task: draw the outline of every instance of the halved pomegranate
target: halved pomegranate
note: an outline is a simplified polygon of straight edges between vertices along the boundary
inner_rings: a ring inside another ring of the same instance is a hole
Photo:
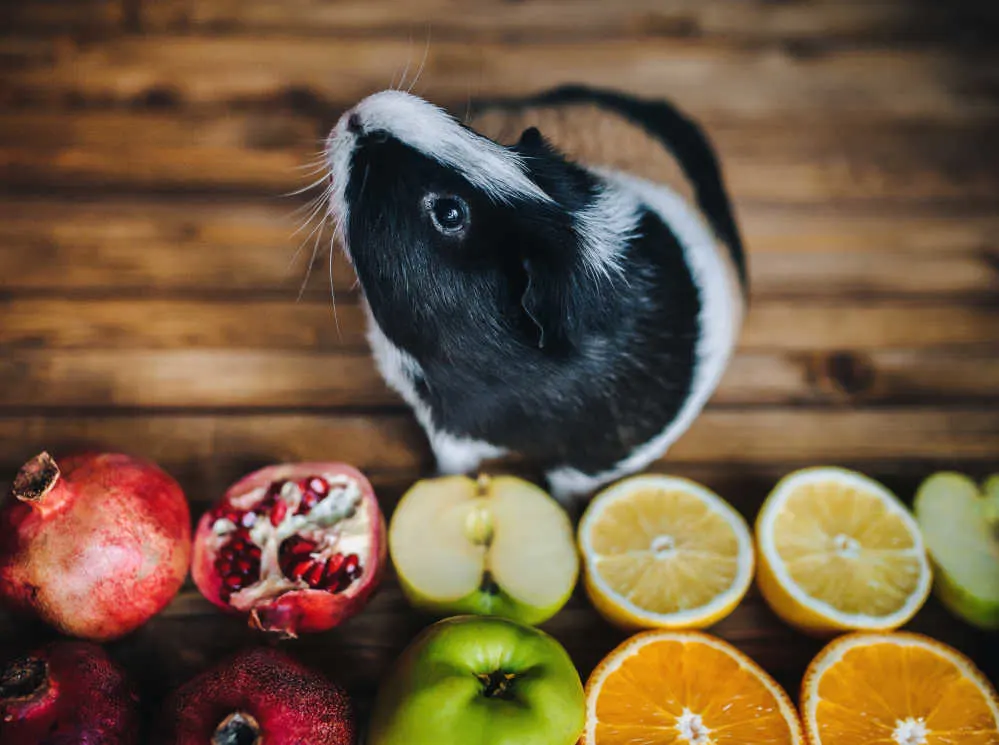
[[[381,578],[386,557],[385,522],[372,487],[364,475],[352,467],[341,463],[300,463],[271,466],[249,474],[229,488],[218,505],[201,517],[195,537],[192,576],[200,591],[214,604],[233,613],[249,615],[250,626],[287,636],[330,629],[360,611]]]

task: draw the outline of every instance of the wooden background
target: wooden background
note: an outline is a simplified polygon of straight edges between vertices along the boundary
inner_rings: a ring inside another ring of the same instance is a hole
[[[0,14],[0,481],[38,449],[115,448],[155,458],[180,479],[198,513],[243,472],[268,462],[341,458],[369,472],[388,512],[408,484],[432,468],[427,446],[405,407],[383,387],[369,360],[349,268],[335,264],[339,334],[333,318],[323,249],[300,302],[296,300],[312,245],[295,262],[294,211],[306,198],[279,196],[305,184],[302,170],[339,111],[365,94],[386,87],[428,55],[416,91],[461,111],[470,96],[527,93],[572,80],[671,97],[703,122],[718,145],[750,254],[754,301],[738,355],[711,406],[659,468],[703,480],[752,517],[774,480],[794,467],[833,462],[861,468],[910,498],[918,481],[937,468],[959,467],[979,476],[999,468],[999,16],[996,4],[907,0],[614,0],[3,0]],[[112,648],[140,680],[148,701],[254,636],[186,589],[162,616]],[[288,645],[343,681],[364,705],[385,668],[426,620],[410,612],[391,580],[365,613],[336,631]],[[754,656],[792,691],[818,645],[778,623],[755,593],[714,631]],[[546,627],[569,647],[583,675],[623,636],[602,624],[579,595]],[[971,631],[932,601],[912,625],[970,652],[993,678],[999,677],[996,638]],[[5,645],[25,644],[46,632],[0,618]]]

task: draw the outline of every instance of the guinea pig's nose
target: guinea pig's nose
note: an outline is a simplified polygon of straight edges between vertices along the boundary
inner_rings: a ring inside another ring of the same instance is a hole
[[[363,128],[361,118],[355,111],[349,115],[347,122],[347,130],[354,134],[360,134]]]

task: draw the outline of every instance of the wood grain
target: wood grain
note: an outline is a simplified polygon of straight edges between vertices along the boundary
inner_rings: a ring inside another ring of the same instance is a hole
[[[183,110],[166,113],[132,112],[11,112],[0,120],[0,176],[10,187],[35,187],[46,184],[126,189],[247,191],[274,196],[301,188],[318,178],[314,168],[319,143],[336,114],[321,117],[261,108],[243,113]],[[727,184],[736,201],[818,205],[883,200],[893,203],[917,201],[992,203],[999,187],[999,153],[991,146],[999,119],[968,123],[899,122],[881,117],[829,118],[822,116],[766,118],[750,120],[710,119],[703,123],[722,157]]]
[[[58,451],[82,447],[142,453],[170,467],[199,467],[233,473],[237,464],[263,460],[280,461],[342,459],[363,469],[423,471],[430,464],[429,452],[415,422],[406,414],[373,414],[369,416],[333,414],[266,414],[93,415],[76,413],[65,416],[0,416],[0,437],[11,445],[8,468],[24,461],[31,451],[46,448]],[[989,406],[952,408],[897,408],[842,410],[752,407],[741,409],[716,408],[706,412],[670,452],[664,463],[721,464],[806,463],[910,458],[933,462],[992,459],[999,448],[999,410]]]
[[[243,348],[282,350],[354,350],[366,347],[364,313],[359,305],[345,300],[336,304],[336,319],[329,300],[295,303],[281,300],[105,299],[78,300],[24,296],[0,298],[4,322],[0,329],[0,348],[102,349]],[[762,300],[752,306],[740,341],[742,350],[870,350],[890,348],[914,349],[987,347],[999,344],[999,331],[995,308],[988,305],[959,305],[945,302]]]
[[[315,352],[225,349],[177,350],[97,349],[57,350],[9,350],[0,361],[0,410],[118,409],[309,410],[338,408],[399,407],[403,402],[384,385],[367,351]],[[942,349],[908,350],[877,350],[867,353],[835,352],[743,352],[735,357],[711,405],[812,404],[842,405],[849,404],[875,405],[917,403],[930,399],[938,403],[999,402],[999,357],[994,350],[955,353]]]
[[[660,96],[666,92],[696,115],[770,115],[808,112],[840,115],[861,112],[951,121],[995,115],[999,109],[989,92],[995,81],[995,53],[986,49],[958,57],[941,50],[883,49],[845,50],[821,55],[797,55],[786,49],[755,49],[696,41],[612,40],[545,44],[486,42],[471,45],[447,40],[432,44],[417,91],[443,101],[465,101],[470,94],[479,97],[522,95],[566,82],[583,80],[592,85],[622,88],[637,94]],[[293,93],[326,103],[351,102],[391,84],[418,53],[410,41],[349,39],[332,42],[321,38],[161,36],[111,38],[98,46],[54,46],[48,53],[11,51],[13,70],[0,70],[0,90],[13,100],[56,101],[67,96],[106,103],[139,101],[153,93],[189,103],[260,103]]]
[[[145,8],[143,28],[156,30],[224,32],[279,32],[303,35],[412,35],[416,44],[429,33],[435,39],[474,41],[503,39],[563,41],[567,39],[620,37],[715,38],[743,41],[802,41],[856,43],[906,39],[937,38],[961,23],[959,14],[939,6],[921,6],[905,0],[775,3],[757,0],[732,3],[713,0],[633,0],[626,4],[613,4],[597,0],[535,0],[511,4],[495,0],[417,0],[401,4],[386,0],[350,0],[333,4],[314,0],[248,0],[162,0]]]

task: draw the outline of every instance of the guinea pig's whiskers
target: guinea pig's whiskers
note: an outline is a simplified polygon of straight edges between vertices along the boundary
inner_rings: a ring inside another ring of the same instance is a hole
[[[413,80],[408,87],[406,91],[408,93],[412,93],[424,70],[428,58],[431,40],[430,29],[428,25],[427,34],[427,39],[421,61]]]
[[[407,49],[407,60],[401,75],[397,87],[394,83],[394,74],[392,80],[390,83],[390,89],[401,91],[405,85],[405,83],[410,67],[412,59],[412,37],[410,36],[409,41],[409,45]]]
[[[334,248],[334,243],[340,227],[339,220],[334,228],[333,234],[331,238],[328,261],[331,303],[336,328],[339,341],[342,343],[343,339],[338,317],[336,306],[333,272]]]
[[[327,174],[324,172],[322,176],[308,185],[294,191],[283,194],[284,197],[290,197],[299,195],[305,193],[322,185],[328,178]]]

